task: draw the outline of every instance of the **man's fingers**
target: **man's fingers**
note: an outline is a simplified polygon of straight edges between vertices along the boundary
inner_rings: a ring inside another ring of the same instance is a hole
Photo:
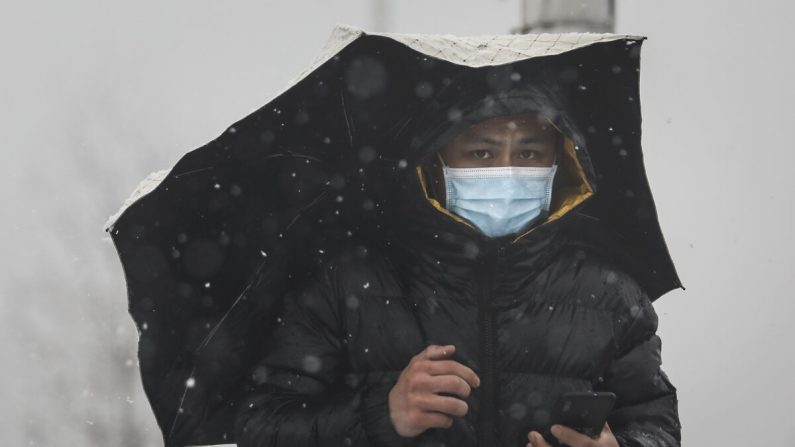
[[[455,345],[429,345],[428,347],[413,357],[410,363],[413,365],[423,363],[418,367],[422,370],[432,375],[442,375],[451,374],[459,376],[473,387],[480,387],[480,380],[476,373],[470,368],[456,361],[447,359],[455,352]]]
[[[556,424],[551,427],[552,434],[565,444],[571,447],[585,447],[594,445],[594,439],[563,425]],[[551,447],[538,432],[532,431],[528,435],[531,444],[527,444],[532,447]],[[601,431],[600,437],[605,434],[612,435],[612,431],[606,422]]]
[[[443,396],[432,394],[423,394],[415,397],[417,407],[424,411],[437,412],[452,416],[463,416],[467,414],[468,410],[468,404],[464,401],[455,397]]]
[[[588,436],[573,429],[562,425],[555,424],[551,428],[552,434],[564,443],[572,447],[584,447],[592,445],[594,440]]]
[[[545,440],[541,434],[535,431],[532,431],[528,434],[528,438],[530,442],[529,446],[536,447],[551,447],[549,443]]]
[[[431,393],[435,394],[440,393],[455,394],[465,399],[471,394],[471,387],[465,380],[458,376],[450,374],[446,375],[431,375],[424,371],[420,370],[409,374],[406,380],[405,388],[408,393]]]
[[[439,360],[437,361],[429,361],[427,367],[427,372],[432,375],[454,375],[459,377],[468,383],[471,387],[476,388],[480,386],[480,380],[476,373],[470,368],[454,360]]]
[[[448,357],[452,355],[455,350],[455,345],[430,345],[417,355],[418,359],[440,360]]]
[[[453,375],[441,375],[437,376],[427,376],[427,384],[423,387],[433,394],[442,393],[453,394],[465,399],[471,394],[471,386],[460,377]]]

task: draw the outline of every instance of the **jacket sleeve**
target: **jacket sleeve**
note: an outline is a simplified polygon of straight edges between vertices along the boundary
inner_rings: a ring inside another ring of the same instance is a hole
[[[656,333],[658,325],[658,317],[649,299],[640,286],[627,276],[621,276],[617,282],[620,286],[618,292],[623,300],[626,310],[617,314],[615,322],[617,355],[607,369],[602,382],[593,388],[614,392],[617,397],[613,410],[608,418],[608,424],[621,447],[672,447],[681,445],[681,438],[676,389],[661,368],[661,339]]]
[[[353,384],[353,374],[348,374],[347,355],[343,328],[333,281],[333,268],[325,268],[320,275],[299,292],[286,296],[275,330],[269,337],[262,357],[247,379],[248,391],[240,403],[235,423],[235,433],[238,447],[365,446],[415,446],[415,439],[402,437],[394,429],[389,419],[388,395],[395,381],[362,380]]]

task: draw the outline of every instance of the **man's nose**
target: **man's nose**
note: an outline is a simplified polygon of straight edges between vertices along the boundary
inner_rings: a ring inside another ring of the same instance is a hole
[[[503,167],[512,166],[511,154],[510,150],[501,150],[496,158],[496,167]]]

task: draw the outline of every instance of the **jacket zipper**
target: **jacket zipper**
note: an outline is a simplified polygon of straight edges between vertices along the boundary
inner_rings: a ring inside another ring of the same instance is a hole
[[[486,252],[482,259],[479,286],[479,312],[481,343],[481,349],[483,361],[482,374],[482,408],[480,414],[480,423],[478,433],[478,447],[495,447],[496,424],[497,420],[496,397],[494,329],[493,311],[492,307],[493,279],[495,273],[498,257],[503,251],[503,247],[497,247],[489,241],[486,245]]]

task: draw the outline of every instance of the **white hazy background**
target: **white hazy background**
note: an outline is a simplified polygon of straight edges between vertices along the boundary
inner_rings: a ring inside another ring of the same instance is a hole
[[[148,172],[170,167],[185,153],[215,138],[228,126],[266,103],[315,57],[337,22],[390,31],[465,34],[504,34],[518,26],[519,0],[406,0],[388,2],[385,22],[375,21],[374,4],[365,0],[179,1],[44,0],[32,2],[3,2],[0,32],[0,136],[2,140],[0,178],[2,254],[0,288],[0,444],[11,446],[159,446],[163,444],[141,385],[136,363],[137,333],[129,315],[121,266],[103,224]],[[795,364],[792,331],[795,301],[789,279],[793,276],[792,135],[795,74],[790,26],[795,18],[793,2],[782,0],[728,1],[618,0],[617,32],[647,35],[642,54],[643,144],[647,169],[662,227],[686,291],[674,290],[657,301],[664,368],[678,389],[683,438],[686,446],[795,446],[793,368]]]

